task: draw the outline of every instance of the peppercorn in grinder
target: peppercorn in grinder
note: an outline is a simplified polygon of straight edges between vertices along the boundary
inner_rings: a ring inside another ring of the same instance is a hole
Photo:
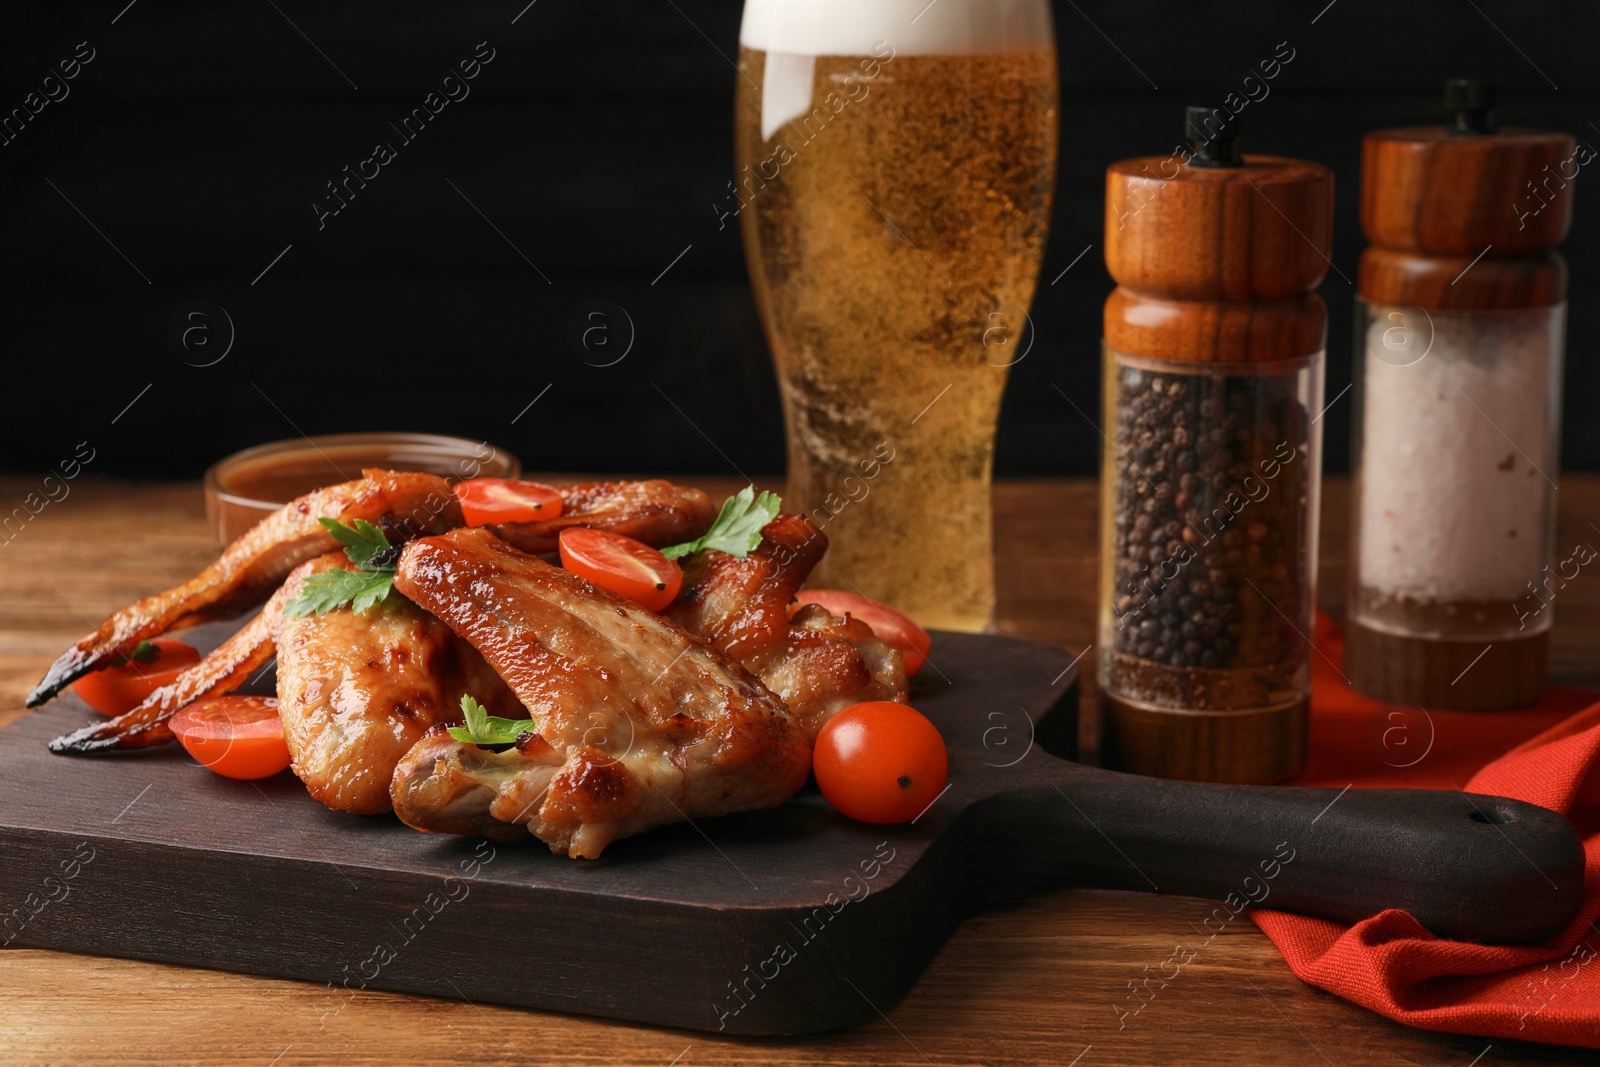
[[[1567,266],[1554,248],[1566,236],[1572,216],[1572,179],[1594,153],[1565,133],[1493,127],[1491,85],[1456,79],[1445,86],[1449,125],[1373,131],[1364,138],[1360,220],[1371,245],[1359,261],[1351,549],[1348,590],[1346,673],[1356,689],[1386,702],[1459,710],[1532,705],[1543,689],[1550,627],[1561,590],[1595,554],[1587,540],[1556,546],[1555,498]]]
[[[1105,306],[1102,576],[1099,657],[1103,762],[1126,770],[1171,778],[1244,783],[1280,782],[1302,769],[1306,753],[1316,558],[1326,307],[1314,290],[1328,270],[1333,207],[1333,175],[1321,164],[1279,157],[1239,155],[1236,125],[1226,111],[1190,107],[1187,113],[1187,149],[1115,163],[1107,171],[1105,259],[1117,286]]]

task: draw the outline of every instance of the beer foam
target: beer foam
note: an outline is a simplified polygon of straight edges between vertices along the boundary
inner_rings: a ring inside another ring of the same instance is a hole
[[[770,53],[853,56],[886,55],[879,42],[886,44],[897,55],[982,53],[1047,48],[1055,43],[1047,0],[745,0],[740,36],[741,46]]]

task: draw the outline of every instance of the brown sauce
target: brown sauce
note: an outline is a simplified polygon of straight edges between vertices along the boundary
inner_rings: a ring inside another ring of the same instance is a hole
[[[515,477],[521,469],[515,458],[486,444],[466,440],[413,435],[388,435],[390,439],[300,442],[301,447],[270,448],[265,454],[236,456],[220,462],[207,477],[207,507],[219,539],[224,545],[285,503],[315,490],[362,477],[363,468],[434,473],[452,482],[479,476]]]
[[[359,477],[359,468],[341,473],[332,462],[313,456],[306,459],[294,457],[269,458],[257,464],[246,465],[222,477],[221,486],[225,492],[254,500],[285,503],[318,488],[347,480],[345,472],[352,478]],[[364,459],[362,466],[388,466],[383,457],[372,456]]]

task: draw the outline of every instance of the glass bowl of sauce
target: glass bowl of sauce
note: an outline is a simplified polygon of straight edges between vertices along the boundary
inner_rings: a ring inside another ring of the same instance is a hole
[[[203,477],[207,518],[220,543],[224,546],[293,499],[319,488],[360,478],[363,467],[434,473],[453,483],[475,477],[517,478],[522,470],[518,457],[487,442],[451,436],[396,432],[365,432],[304,437],[265,444],[236,452],[213,465]]]

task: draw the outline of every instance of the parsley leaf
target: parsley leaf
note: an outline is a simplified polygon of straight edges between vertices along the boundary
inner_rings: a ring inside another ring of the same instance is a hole
[[[480,704],[470,695],[463,695],[460,706],[465,718],[465,727],[449,727],[448,732],[456,741],[479,745],[515,744],[521,734],[534,732],[538,727],[534,719],[516,720],[488,715]]]
[[[284,614],[293,617],[320,615],[347,605],[355,612],[364,612],[387,597],[392,587],[393,571],[353,571],[334,568],[305,579],[298,595],[284,606]]]
[[[386,599],[391,590],[395,567],[392,561],[393,548],[382,530],[366,520],[358,519],[351,526],[330,518],[319,518],[318,522],[343,546],[346,557],[357,566],[355,570],[333,568],[305,579],[298,595],[284,607],[284,613],[292,618],[323,614],[347,605],[357,613],[364,612]]]
[[[353,525],[346,525],[334,519],[324,517],[317,520],[344,548],[346,557],[360,568],[375,568],[380,565],[374,563],[374,558],[390,550],[392,546],[381,529],[363,519],[356,519]]]
[[[742,559],[761,545],[761,530],[777,516],[781,507],[781,497],[766,490],[757,497],[753,486],[747,486],[725,502],[717,518],[707,532],[696,540],[660,549],[662,555],[669,559],[676,559],[708,549],[716,549]]]

